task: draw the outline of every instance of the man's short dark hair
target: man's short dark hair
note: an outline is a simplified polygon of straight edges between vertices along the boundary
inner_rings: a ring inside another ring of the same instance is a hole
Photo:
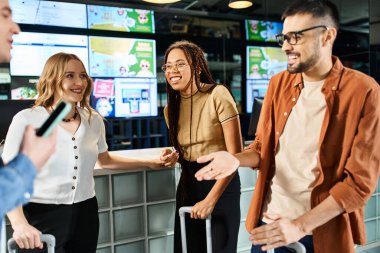
[[[339,13],[336,5],[331,2],[327,0],[296,0],[289,6],[284,10],[282,17],[282,21],[287,17],[296,15],[297,14],[309,14],[316,18],[322,18],[329,17],[333,23],[331,25],[337,29],[339,28]]]

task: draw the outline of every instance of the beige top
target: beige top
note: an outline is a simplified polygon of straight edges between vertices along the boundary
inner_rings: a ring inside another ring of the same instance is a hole
[[[178,136],[179,143],[183,150],[185,159],[188,160],[195,161],[199,156],[208,154],[216,151],[227,150],[223,133],[222,124],[234,118],[238,117],[238,113],[235,101],[233,99],[227,88],[221,85],[217,85],[210,94],[197,91],[193,96],[193,105],[192,120],[190,121],[191,100],[191,96],[186,97],[182,96],[179,115],[180,115],[178,126],[179,131]],[[166,121],[168,124],[168,109],[166,105],[164,112]],[[190,123],[191,121],[191,143],[190,140]]]
[[[293,108],[286,123],[283,133],[279,139],[279,146],[278,151],[275,156],[276,170],[270,189],[271,193],[267,195],[264,211],[273,214],[279,214],[285,217],[292,219],[296,218],[310,210],[311,206],[311,192],[316,181],[319,176],[318,163],[318,147],[322,123],[326,109],[326,104],[324,96],[321,91],[324,80],[316,82],[304,82],[304,87],[297,102]],[[267,224],[270,220],[263,219]]]

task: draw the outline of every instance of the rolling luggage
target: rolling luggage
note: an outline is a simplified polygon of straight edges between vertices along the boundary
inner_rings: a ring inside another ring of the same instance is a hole
[[[306,253],[306,249],[303,244],[302,244],[298,242],[294,242],[296,243],[292,243],[286,246],[288,248],[294,249],[296,253]],[[275,253],[275,249],[273,249],[266,251],[269,253]]]
[[[42,234],[41,237],[41,241],[46,243],[48,249],[48,253],[54,253],[55,249],[55,242],[56,244],[55,238],[53,235],[47,234]],[[15,253],[17,248],[17,245],[14,239],[12,238],[8,240],[8,252],[11,253]]]
[[[180,221],[181,229],[182,253],[187,253],[187,247],[186,234],[185,213],[190,213],[192,207],[188,206],[186,207],[181,207],[179,210]],[[211,215],[209,215],[206,219],[206,235],[207,249],[207,253],[212,253],[212,246],[211,227]]]

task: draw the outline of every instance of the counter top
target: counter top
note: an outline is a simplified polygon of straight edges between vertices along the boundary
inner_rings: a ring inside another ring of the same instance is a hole
[[[108,151],[112,154],[138,159],[152,159],[159,158],[164,149],[170,149],[170,147],[161,147],[159,148],[135,149],[131,150],[129,150]],[[129,172],[135,172],[147,170],[153,170],[147,167],[136,167],[136,169],[109,169],[100,167],[99,164],[96,164],[95,167],[94,175],[102,175],[115,174]],[[163,167],[162,169],[173,169],[171,168]]]

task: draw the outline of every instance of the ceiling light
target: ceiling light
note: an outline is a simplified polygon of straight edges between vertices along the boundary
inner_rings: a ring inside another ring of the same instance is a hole
[[[142,1],[151,3],[160,4],[164,4],[178,2],[182,0],[144,0]]]
[[[230,0],[228,5],[230,8],[239,9],[247,8],[253,5],[252,0]]]

